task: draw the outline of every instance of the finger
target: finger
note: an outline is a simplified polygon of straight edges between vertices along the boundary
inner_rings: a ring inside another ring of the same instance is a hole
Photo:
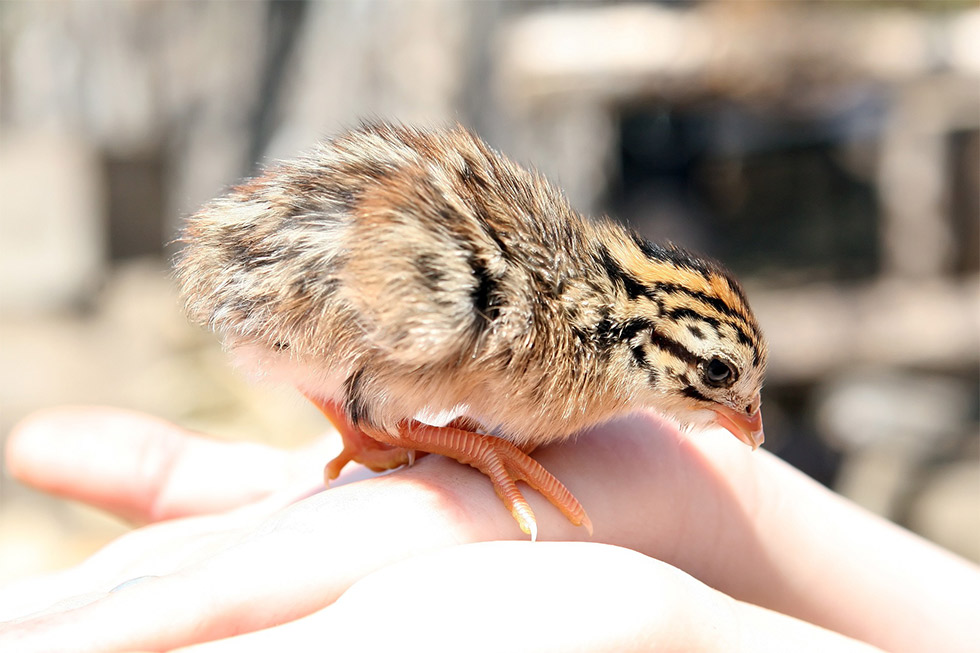
[[[588,651],[617,651],[681,650],[690,651],[776,650],[811,651],[846,650],[867,651],[872,649],[851,641],[848,647],[838,646],[848,640],[828,631],[730,599],[672,566],[624,548],[589,543],[493,542],[457,547],[390,566],[358,582],[330,608],[322,612],[321,631],[337,638],[340,650],[366,650],[393,646],[416,625],[437,616],[440,626],[426,633],[426,647],[438,651],[457,650],[461,640],[472,644],[469,650]],[[385,615],[386,623],[379,641],[365,639],[374,615]],[[503,627],[490,629],[481,626],[492,620]]]
[[[427,458],[405,473],[376,478],[322,492],[289,507],[222,550],[175,573],[152,579],[104,596],[79,608],[26,619],[0,630],[0,651],[15,643],[27,649],[89,651],[140,649],[162,650],[255,630],[301,617],[330,604],[356,580],[391,562],[425,551],[473,540],[522,535],[482,475],[447,459]]]
[[[46,492],[86,502],[136,522],[146,522],[182,516],[215,512],[254,501],[287,484],[296,471],[296,456],[255,444],[219,442],[194,435],[170,423],[141,414],[106,408],[59,408],[35,414],[16,427],[9,439],[6,454],[9,468],[15,477]]]
[[[225,512],[163,521],[127,532],[75,567],[37,577],[26,578],[0,588],[0,621],[22,619],[30,615],[34,618],[73,610],[133,585],[177,573],[198,562],[219,554],[244,539],[293,497],[276,493],[260,501]]]
[[[658,650],[710,651],[757,650],[828,651],[869,651],[878,650],[807,623],[728,598],[673,567],[626,549],[606,545],[579,543],[494,542],[456,547],[386,567],[356,583],[334,605],[302,619],[253,633],[182,649],[180,653],[249,653],[283,649],[299,653],[328,649],[348,651],[398,650],[417,637],[424,636],[426,651],[565,651],[576,650],[622,652]],[[432,625],[420,635],[420,624]]]

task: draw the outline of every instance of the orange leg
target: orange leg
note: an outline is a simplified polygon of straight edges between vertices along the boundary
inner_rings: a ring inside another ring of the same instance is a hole
[[[401,447],[394,447],[378,441],[352,425],[336,404],[332,401],[319,400],[308,395],[306,396],[317,406],[341,435],[344,446],[342,452],[327,464],[324,474],[327,484],[338,477],[342,469],[348,462],[355,461],[377,472],[393,469],[414,462],[415,452]]]
[[[436,427],[413,422],[404,426],[396,437],[382,432],[371,436],[391,446],[419,450],[446,456],[478,469],[489,477],[496,492],[510,511],[523,532],[536,539],[537,527],[533,512],[516,485],[516,481],[523,481],[540,493],[554,505],[575,525],[584,526],[591,536],[593,531],[591,522],[582,506],[562,483],[543,467],[514,444],[497,437],[451,427]]]
[[[466,418],[460,418],[443,427],[436,427],[413,421],[404,423],[397,436],[382,432],[366,433],[350,424],[345,415],[333,401],[324,401],[308,395],[309,399],[315,404],[340,433],[344,443],[343,451],[325,466],[326,482],[336,479],[343,467],[352,460],[363,464],[374,471],[383,471],[411,463],[417,455],[432,453],[447,456],[477,469],[489,477],[496,492],[510,511],[523,532],[535,540],[537,535],[536,519],[529,505],[516,485],[516,481],[523,481],[550,501],[576,526],[583,525],[591,536],[593,530],[591,522],[582,506],[562,483],[523,450],[507,440],[474,432],[475,424]]]

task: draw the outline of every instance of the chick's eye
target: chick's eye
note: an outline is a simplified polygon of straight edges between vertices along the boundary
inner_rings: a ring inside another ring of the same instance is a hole
[[[717,358],[713,358],[705,364],[704,371],[704,379],[708,384],[716,387],[730,385],[734,380],[734,372],[731,366],[723,360]]]

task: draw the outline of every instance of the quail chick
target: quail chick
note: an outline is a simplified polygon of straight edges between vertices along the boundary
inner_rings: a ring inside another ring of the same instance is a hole
[[[344,450],[325,470],[330,480],[352,459],[378,471],[410,463],[416,451],[446,455],[484,471],[524,532],[536,537],[535,518],[515,482],[523,481],[544,495],[575,524],[593,528],[582,506],[560,482],[528,455],[533,449],[630,411],[650,407],[686,426],[721,425],[754,449],[763,442],[759,394],[766,364],[767,346],[738,282],[718,264],[675,247],[653,244],[608,219],[591,219],[573,212],[561,191],[539,175],[517,165],[462,127],[430,131],[376,122],[341,135],[294,161],[277,164],[203,207],[186,224],[176,272],[190,317],[218,332],[240,363],[264,376],[293,384],[318,406],[343,435]]]

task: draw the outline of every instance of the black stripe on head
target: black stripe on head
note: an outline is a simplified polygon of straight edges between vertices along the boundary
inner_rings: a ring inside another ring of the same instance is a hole
[[[744,304],[748,303],[747,297],[742,288],[731,273],[720,263],[710,258],[701,257],[687,250],[671,245],[665,248],[661,248],[655,245],[650,245],[649,249],[661,250],[663,259],[674,263],[679,266],[696,272],[709,281],[714,276],[721,278],[732,292]]]
[[[721,325],[726,325],[732,329],[738,342],[751,349],[757,363],[760,356],[757,344],[737,322],[727,320],[723,322],[711,316],[705,316],[692,309],[685,307],[679,307],[665,311],[664,316],[675,320],[688,319],[704,322],[714,328],[717,333]],[[703,332],[695,326],[688,325],[688,329],[697,339],[703,339]]]
[[[608,346],[620,342],[629,342],[639,333],[648,329],[652,329],[654,323],[644,318],[632,318],[620,323],[616,322],[605,316],[596,326],[595,329],[597,340],[601,343]]]
[[[748,305],[748,298],[740,284],[733,276],[733,275],[723,268],[719,267],[719,269],[715,272],[723,278],[728,286],[735,295],[739,297],[740,301],[744,304]]]
[[[709,403],[713,401],[704,395],[694,387],[689,385],[682,389],[682,394],[685,396],[695,400]]]
[[[643,345],[636,345],[630,348],[635,363],[641,368],[646,369],[651,372],[653,371],[647,358],[645,348]]]
[[[754,364],[757,365],[761,355],[757,344],[737,323],[725,321],[724,324],[730,327],[735,333],[736,338],[739,343],[751,349],[753,354]]]
[[[651,260],[661,262],[669,262],[686,269],[696,272],[707,279],[711,273],[720,270],[720,265],[711,260],[702,258],[687,250],[670,245],[665,247],[649,241],[634,230],[630,230],[630,237],[646,257]]]
[[[622,286],[625,290],[630,299],[636,299],[642,296],[648,297],[653,293],[632,275],[622,268],[605,247],[599,247],[599,263],[603,268],[610,279],[615,283]]]
[[[698,300],[715,309],[720,313],[728,317],[741,320],[747,324],[751,324],[751,320],[739,310],[726,304],[722,299],[688,288],[682,285],[664,282],[659,284],[659,288],[666,294],[682,294],[692,298]]]
[[[753,349],[754,353],[758,356],[758,350],[757,350],[754,342],[742,328],[735,324],[731,324],[732,328],[735,330],[737,339],[740,343]]]
[[[629,234],[632,240],[648,259],[663,260],[663,248],[658,246],[644,238],[637,232],[634,230],[630,229]]]
[[[655,386],[659,383],[660,377],[660,373],[656,368],[651,366],[648,370],[648,381],[651,386]]]
[[[666,318],[678,321],[685,318],[690,319],[708,324],[717,330],[720,323],[716,318],[709,316],[705,316],[690,308],[684,307],[680,307],[666,310],[664,314]]]
[[[659,349],[690,365],[699,365],[704,360],[675,340],[655,329],[651,329],[651,343]]]

